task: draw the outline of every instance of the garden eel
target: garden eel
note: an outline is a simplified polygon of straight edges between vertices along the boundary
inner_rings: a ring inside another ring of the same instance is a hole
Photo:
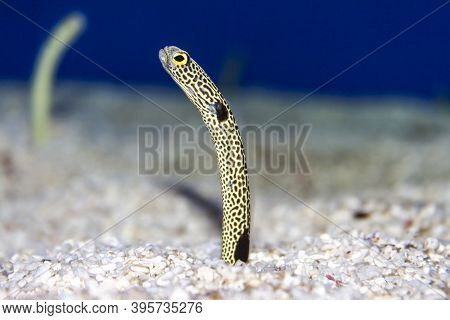
[[[159,58],[164,68],[179,86],[201,114],[202,119],[212,138],[218,158],[222,195],[223,216],[222,229],[222,260],[234,265],[237,260],[247,262],[249,253],[250,231],[250,198],[247,166],[243,143],[234,117],[226,100],[216,86],[201,67],[191,58],[187,52],[174,46],[169,46],[159,51]]]

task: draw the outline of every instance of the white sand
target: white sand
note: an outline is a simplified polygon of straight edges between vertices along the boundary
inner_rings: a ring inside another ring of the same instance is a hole
[[[220,248],[217,243],[197,246],[176,246],[166,247],[152,244],[124,246],[111,238],[108,245],[90,243],[86,244],[67,242],[49,252],[45,256],[15,255],[2,266],[0,293],[11,298],[100,298],[211,299],[305,299],[328,298],[363,299],[376,298],[425,299],[444,299],[448,296],[444,288],[448,287],[448,258],[450,247],[444,245],[436,239],[430,238],[422,242],[397,240],[393,238],[380,238],[377,234],[365,235],[353,230],[350,234],[323,235],[315,237],[307,237],[294,243],[275,246],[255,244],[248,264],[239,263],[233,267],[225,264],[218,259]]]
[[[315,125],[305,149],[314,173],[310,176],[274,176],[269,177],[291,195],[257,175],[251,177],[253,209],[252,251],[249,263],[231,267],[220,262],[220,231],[202,210],[172,191],[161,194],[167,185],[182,177],[138,176],[136,160],[136,125],[155,122],[156,114],[151,105],[121,90],[100,89],[78,93],[77,89],[65,86],[56,100],[60,103],[73,95],[70,105],[80,106],[78,111],[56,117],[52,141],[41,149],[30,149],[23,87],[0,87],[0,298],[206,298],[221,299],[244,298],[314,298],[361,299],[384,298],[419,299],[446,299],[449,293],[450,217],[450,132],[447,114],[433,114],[399,108],[398,101],[379,102],[385,109],[345,109],[346,104],[372,105],[368,102],[337,100],[312,101],[300,115],[297,111],[287,120],[294,121],[298,117]],[[217,177],[194,174],[182,183],[219,202],[220,197]],[[247,95],[241,103],[253,104],[265,112],[251,113],[261,122],[272,105],[287,105],[282,98]],[[174,112],[191,107],[188,103],[151,90],[147,94]],[[194,109],[189,111],[182,119],[198,121]],[[165,116],[159,115],[158,123],[170,122]],[[123,219],[146,203],[144,207],[123,221]],[[404,105],[423,103],[405,100]],[[332,103],[333,109],[319,108]],[[244,120],[250,116],[241,110]]]

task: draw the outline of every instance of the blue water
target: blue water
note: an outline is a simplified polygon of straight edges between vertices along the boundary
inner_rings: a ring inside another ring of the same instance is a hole
[[[50,30],[60,18],[74,10],[82,11],[88,19],[88,28],[74,46],[93,60],[127,82],[173,86],[172,82],[160,66],[157,54],[161,46],[173,44],[188,50],[215,80],[220,78],[227,61],[235,61],[239,67],[240,76],[233,79],[243,86],[260,86],[277,89],[310,91],[316,88],[426,15],[445,1],[378,0],[374,1],[225,1],[218,3],[211,1],[121,1],[87,0],[67,1],[1,0],[7,2],[28,17],[45,28]],[[347,94],[403,94],[433,97],[450,94],[450,8],[449,4],[366,59],[321,89],[320,93]],[[28,80],[37,51],[46,36],[43,31],[5,6],[0,0],[0,79]],[[100,69],[73,52],[68,52],[59,71],[59,78],[118,82]]]

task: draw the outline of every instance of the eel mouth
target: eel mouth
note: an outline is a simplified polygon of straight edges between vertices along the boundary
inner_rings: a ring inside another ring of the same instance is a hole
[[[160,49],[159,52],[159,58],[164,68],[167,68],[168,66],[168,50],[167,52],[168,47],[163,48],[165,49]]]

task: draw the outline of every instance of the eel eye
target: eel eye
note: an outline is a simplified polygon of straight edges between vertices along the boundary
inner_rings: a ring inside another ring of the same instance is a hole
[[[172,59],[173,59],[173,63],[178,66],[181,66],[185,65],[188,61],[187,55],[184,53],[178,53],[174,55]]]

